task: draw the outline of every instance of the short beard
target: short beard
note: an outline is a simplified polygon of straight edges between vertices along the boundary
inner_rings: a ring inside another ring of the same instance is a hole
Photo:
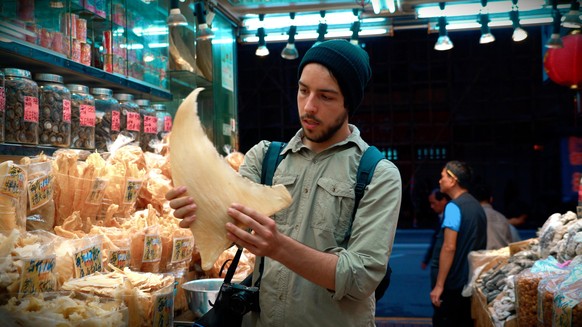
[[[332,125],[325,129],[319,134],[314,134],[312,135],[308,134],[306,130],[302,126],[304,137],[310,141],[316,143],[323,143],[330,140],[334,136],[338,130],[340,130],[343,124],[348,118],[348,114],[347,109],[342,115],[338,117]],[[301,119],[308,118],[320,122],[316,117],[306,114],[301,117]]]

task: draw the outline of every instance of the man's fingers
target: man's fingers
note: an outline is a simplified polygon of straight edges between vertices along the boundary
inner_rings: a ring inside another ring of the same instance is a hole
[[[174,188],[167,192],[166,195],[166,199],[168,200],[172,200],[178,197],[186,192],[186,187],[184,186],[180,186],[175,188]]]

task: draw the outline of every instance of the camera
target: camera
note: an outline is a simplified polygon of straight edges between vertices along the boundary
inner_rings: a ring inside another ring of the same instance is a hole
[[[244,285],[238,284],[224,283],[221,287],[219,299],[216,301],[218,305],[228,309],[237,314],[243,315],[251,311],[256,312],[260,312],[259,301],[259,287],[248,287]]]

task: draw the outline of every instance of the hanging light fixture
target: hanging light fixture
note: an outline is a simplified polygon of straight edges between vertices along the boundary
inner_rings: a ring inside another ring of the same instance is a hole
[[[552,0],[552,12],[553,18],[552,29],[552,33],[548,42],[544,45],[548,48],[554,49],[563,48],[563,44],[560,33],[561,25],[561,13],[557,8],[557,4],[556,0]]]
[[[51,9],[52,8],[59,9],[61,8],[64,8],[64,4],[62,0],[60,1],[50,1],[49,5]]]
[[[512,25],[514,29],[512,36],[513,41],[517,42],[522,41],[527,38],[528,34],[527,33],[521,26],[519,22],[519,13],[517,4],[518,0],[512,0],[513,5],[512,6],[512,11],[509,12],[510,20],[512,21]]]
[[[327,34],[327,28],[328,26],[326,22],[325,16],[326,12],[323,10],[321,11],[320,12],[320,19],[317,31],[318,35],[317,39],[313,46],[315,46],[324,41],[325,39],[325,34]]]
[[[445,3],[440,1],[439,5],[441,10],[441,15],[438,20],[439,32],[439,36],[434,46],[434,49],[440,51],[444,51],[452,49],[454,45],[448,36],[446,27],[447,23],[446,16],[444,9],[445,9]]]
[[[479,42],[481,44],[485,44],[490,43],[495,41],[495,38],[491,32],[490,29],[488,25],[490,21],[488,10],[486,6],[487,6],[487,0],[482,0],[481,2],[482,6],[480,15],[481,33],[482,33]]]
[[[351,38],[350,39],[350,43],[351,43],[355,45],[359,45],[359,33],[361,30],[361,24],[359,18],[359,9],[355,8],[353,10],[354,16],[354,20],[350,28],[352,32]]]
[[[170,26],[184,26],[188,25],[188,23],[184,15],[181,13],[178,0],[172,0],[171,3],[170,12],[168,17],[167,18],[167,25]]]
[[[285,47],[282,51],[281,54],[282,58],[286,59],[291,60],[297,59],[299,56],[299,54],[296,48],[295,43],[295,36],[297,33],[297,28],[295,25],[295,14],[293,11],[290,15],[291,23],[288,34],[289,36],[288,41]]]
[[[265,14],[259,14],[260,26],[257,31],[256,35],[259,39],[258,44],[258,48],[257,48],[255,53],[256,55],[261,57],[269,55],[269,51],[267,47],[266,46],[265,36],[266,36],[264,25],[264,18]]]
[[[208,26],[206,18],[206,11],[204,7],[204,3],[201,1],[195,2],[195,9],[194,13],[196,17],[197,21],[196,38],[198,40],[208,40],[213,38],[214,34],[210,27]]]
[[[571,6],[569,11],[565,16],[563,23],[562,21],[562,26],[566,28],[578,28],[582,27],[582,24],[580,20],[580,13],[579,8],[580,10],[580,4],[578,0],[572,0]]]

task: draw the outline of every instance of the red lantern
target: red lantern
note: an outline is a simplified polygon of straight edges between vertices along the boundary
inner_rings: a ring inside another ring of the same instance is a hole
[[[582,34],[573,34],[562,37],[563,48],[559,49],[551,49],[547,50],[544,60],[544,65],[546,72],[552,81],[558,84],[570,87],[574,89],[578,89],[582,88]]]

